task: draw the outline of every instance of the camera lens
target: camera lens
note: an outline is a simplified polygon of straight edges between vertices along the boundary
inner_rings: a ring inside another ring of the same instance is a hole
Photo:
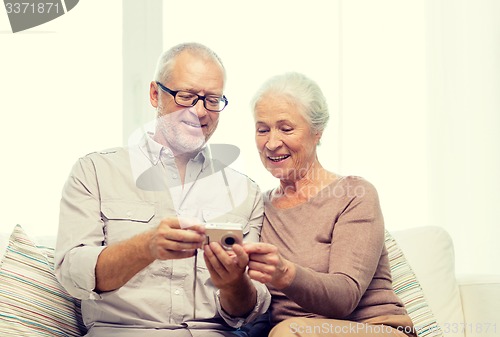
[[[230,246],[236,243],[236,241],[234,237],[229,236],[229,237],[224,238],[224,243],[225,245]]]

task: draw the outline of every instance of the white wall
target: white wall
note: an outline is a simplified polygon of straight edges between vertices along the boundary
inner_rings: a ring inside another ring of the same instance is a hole
[[[426,140],[427,115],[426,88],[427,83],[425,34],[426,30],[425,7],[422,1],[385,0],[381,1],[353,0],[342,2],[342,29],[341,33],[342,71],[341,91],[342,126],[342,170],[346,173],[354,173],[365,177],[374,183],[378,190],[387,228],[400,229],[428,224],[428,205],[426,200],[429,193],[427,182],[428,170]]]
[[[148,122],[155,116],[149,100],[149,85],[152,80],[158,57],[163,51],[162,38],[163,34],[162,21],[163,17],[162,6],[162,0],[139,1],[135,0],[123,0],[123,52],[122,56],[123,64],[123,144],[128,144],[130,136],[135,132],[138,126]]]
[[[500,235],[499,223],[496,213],[500,200],[500,95],[500,2],[493,0],[444,0],[412,1],[386,0],[382,1],[352,0],[342,2],[341,60],[342,138],[341,160],[343,171],[359,172],[373,181],[379,190],[387,228],[396,229],[425,225],[443,226],[451,235],[455,243],[457,273],[500,273],[500,265],[494,262],[500,255],[500,246],[495,242]]]
[[[428,147],[430,220],[434,223],[442,225],[452,234],[456,249],[457,267],[460,272],[480,271],[487,273],[500,273],[500,246],[497,241],[500,236],[498,211],[500,203],[500,49],[500,2],[495,0],[459,0],[455,1],[447,0],[437,1],[427,0],[428,31],[428,88],[429,106],[428,110],[429,128]]]
[[[122,124],[121,27],[121,1],[106,2],[83,0],[72,10],[58,19],[26,31],[12,34],[5,10],[0,10],[0,106],[1,120],[0,145],[2,158],[0,168],[1,208],[0,232],[10,232],[15,224],[21,224],[32,235],[55,234],[58,226],[58,213],[61,190],[71,167],[78,157],[99,149],[121,145]]]

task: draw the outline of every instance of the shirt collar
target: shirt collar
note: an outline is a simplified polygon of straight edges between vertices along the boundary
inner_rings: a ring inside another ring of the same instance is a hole
[[[147,132],[140,146],[141,148],[153,165],[157,165],[160,160],[162,156],[174,159],[171,149],[157,142],[153,138],[153,132]],[[210,155],[209,147],[205,144],[200,150],[198,154],[191,160],[202,164],[202,170],[208,168]]]

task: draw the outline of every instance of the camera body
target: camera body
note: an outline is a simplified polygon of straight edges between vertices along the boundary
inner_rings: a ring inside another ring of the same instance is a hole
[[[232,250],[232,245],[237,243],[238,244],[243,244],[243,236],[242,225],[238,223],[205,223],[205,233],[206,237],[205,244],[209,244],[211,242],[217,242],[226,250]]]

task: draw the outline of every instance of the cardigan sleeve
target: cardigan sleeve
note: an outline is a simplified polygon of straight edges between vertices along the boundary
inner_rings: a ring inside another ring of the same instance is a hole
[[[352,188],[344,190],[344,194],[339,198],[341,207],[334,211],[339,213],[334,217],[333,231],[331,237],[329,260],[327,273],[319,272],[296,264],[297,273],[291,285],[282,290],[286,296],[308,311],[328,317],[344,318],[354,311],[371,282],[377,269],[384,245],[384,224],[376,189],[364,179],[347,177]],[[328,212],[333,211],[325,206],[321,211]],[[309,258],[314,259],[314,251]]]

